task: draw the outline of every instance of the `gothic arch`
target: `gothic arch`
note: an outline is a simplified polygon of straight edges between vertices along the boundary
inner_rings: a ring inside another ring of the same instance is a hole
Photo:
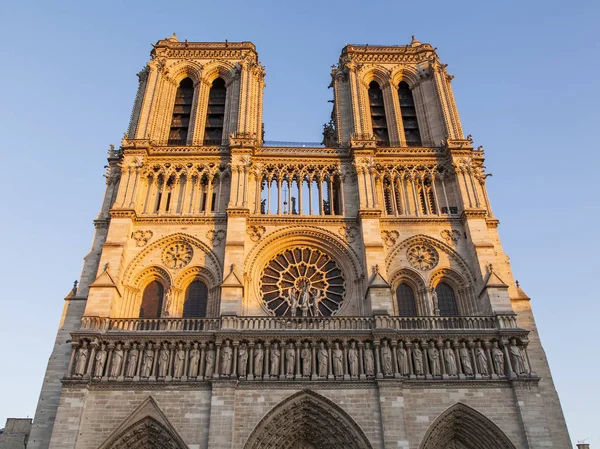
[[[235,65],[229,62],[213,60],[208,63],[204,66],[204,71],[202,79],[209,87],[214,80],[220,77],[224,80],[225,84],[228,86],[235,80],[236,76]]]
[[[403,283],[407,284],[413,291],[415,298],[417,314],[422,316],[431,315],[430,307],[428,300],[426,285],[422,276],[414,270],[407,268],[401,268],[394,272],[394,273],[390,278],[390,284],[392,292],[395,313],[398,314],[397,305],[396,291],[400,284]]]
[[[203,67],[201,64],[195,62],[189,61],[179,61],[174,64],[168,68],[168,73],[165,77],[170,81],[177,87],[184,78],[189,77],[194,83],[195,86],[202,79]]]
[[[368,89],[369,83],[373,81],[377,82],[382,90],[390,84],[390,72],[386,68],[379,66],[366,66],[361,72],[359,76],[364,86]]]
[[[219,310],[220,288],[220,280],[215,278],[213,274],[204,267],[194,266],[183,271],[174,281],[174,285],[178,294],[176,298],[174,307],[176,311],[176,316],[183,316],[183,312],[187,289],[193,281],[198,280],[202,281],[208,288],[207,312],[206,317],[214,317],[218,316]]]
[[[363,431],[347,412],[328,399],[309,390],[305,390],[294,394],[284,400],[264,416],[252,432],[243,449],[260,449],[268,447],[275,447],[283,449],[289,449],[294,447],[295,443],[301,440],[320,448],[343,449],[373,449]]]
[[[499,427],[481,413],[462,403],[457,403],[446,410],[430,425],[418,449],[436,449],[450,447],[455,447],[463,449],[515,449],[514,445]]]
[[[391,76],[390,74],[391,83],[394,89],[397,89],[400,82],[404,81],[408,84],[411,89],[415,87],[419,80],[418,75],[418,71],[415,67],[408,65],[397,65],[391,69]]]

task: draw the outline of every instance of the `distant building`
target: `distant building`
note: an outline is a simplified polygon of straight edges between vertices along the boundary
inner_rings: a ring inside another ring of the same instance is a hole
[[[26,449],[32,425],[32,419],[28,418],[8,418],[6,422],[5,428],[0,430],[0,449]]]

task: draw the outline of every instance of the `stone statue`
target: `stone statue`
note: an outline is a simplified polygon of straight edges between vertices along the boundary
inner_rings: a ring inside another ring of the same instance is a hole
[[[304,342],[302,352],[301,350],[302,372],[302,377],[311,377],[312,361],[312,353],[310,348],[308,342]]]
[[[456,359],[453,348],[452,349],[450,341],[445,341],[445,347],[443,350],[444,359],[445,361],[446,371],[448,375],[454,376],[458,374]]]
[[[343,365],[343,351],[341,350],[338,342],[334,343],[334,348],[332,352],[333,362],[333,371],[335,376],[344,376]]]
[[[206,367],[205,368],[205,377],[209,378],[213,376],[215,367],[215,363],[216,355],[214,345],[211,341],[208,346],[205,356]]]
[[[288,302],[290,305],[291,316],[296,316],[297,309],[298,303],[298,299],[296,295],[294,294],[293,287],[288,288]]]
[[[397,356],[400,375],[407,376],[410,374],[409,364],[409,360],[407,350],[405,349],[404,342],[400,341],[397,351]]]
[[[494,368],[498,376],[505,376],[504,363],[504,355],[502,350],[498,346],[498,342],[494,341],[492,344],[492,356],[493,360]]]
[[[382,369],[384,376],[389,376],[393,375],[392,360],[392,356],[391,349],[389,345],[387,340],[383,340],[381,349]]]
[[[477,365],[478,370],[481,375],[489,375],[488,368],[487,357],[485,354],[485,350],[481,347],[481,343],[479,340],[476,344],[475,353],[475,357]]]
[[[84,340],[82,344],[78,350],[76,358],[76,362],[74,371],[74,375],[78,377],[82,377],[85,373],[88,357],[88,342]]]
[[[110,377],[116,378],[120,376],[122,367],[124,354],[121,343],[118,343],[112,355],[112,361],[110,369]]]
[[[465,375],[473,375],[473,370],[470,353],[468,348],[466,346],[466,342],[462,341],[459,350],[460,361],[461,361],[463,371]]]
[[[144,350],[143,353],[144,358],[143,358],[141,370],[140,377],[148,377],[152,374],[152,370],[154,361],[154,350],[152,347],[152,343],[148,343],[148,344]]]
[[[415,343],[414,348],[412,352],[413,356],[414,367],[415,375],[423,375],[424,373],[423,358],[423,354],[420,348],[420,344],[418,343],[419,342]]]
[[[238,352],[238,376],[242,377],[246,377],[247,373],[248,357],[248,352],[247,345],[244,341],[239,345]]]
[[[310,294],[308,294],[305,299],[300,305],[302,312],[302,316],[305,317],[309,315],[309,310],[310,312],[311,308]]]
[[[321,301],[321,298],[322,294],[320,290],[316,288],[316,292],[313,297],[312,310],[312,315],[315,316],[320,316],[321,314],[319,307],[318,307]]]
[[[356,348],[356,342],[351,340],[350,345],[348,352],[348,361],[350,376],[353,377],[357,377],[358,375],[359,362],[358,357],[358,351]]]
[[[319,342],[318,359],[318,373],[319,377],[327,377],[328,361],[328,352],[323,342]]]
[[[437,376],[441,375],[441,367],[440,363],[439,352],[435,345],[434,341],[430,341],[427,351],[429,357],[431,370],[431,376]]]
[[[433,302],[434,311],[434,315],[439,315],[439,302],[438,295],[435,289],[433,287],[431,290],[432,304]]]
[[[172,301],[172,296],[173,296],[171,288],[170,288],[165,291],[164,296],[164,300],[163,317],[168,317],[170,316],[170,312]]]
[[[229,340],[225,340],[225,343],[221,351],[221,375],[228,376],[231,374],[231,370],[233,354],[233,350]]]
[[[139,351],[137,348],[137,343],[133,343],[128,355],[127,368],[125,377],[131,378],[135,376],[139,357]]]
[[[516,339],[513,338],[509,347],[509,352],[511,360],[513,371],[518,375],[526,373],[525,365],[521,351],[517,343]]]
[[[185,351],[183,348],[183,344],[179,342],[178,347],[175,353],[174,368],[174,372],[173,377],[177,378],[181,378],[184,374],[185,360]]]
[[[200,352],[198,348],[198,344],[199,343],[195,342],[189,354],[189,377],[196,377],[198,376],[200,356],[201,356]]]
[[[93,378],[100,378],[103,376],[104,368],[106,362],[107,356],[107,352],[105,348],[106,346],[105,344],[101,344],[100,350],[96,353],[95,360],[95,364]]]
[[[165,377],[168,375],[169,367],[169,358],[170,360],[169,350],[166,343],[164,343],[161,348],[159,352],[158,367],[158,377]]]
[[[277,342],[275,342],[271,345],[270,354],[270,372],[271,376],[279,376],[279,371],[280,355],[281,355],[279,347]]]
[[[290,342],[285,352],[286,364],[286,375],[288,376],[292,376],[294,375],[295,367],[295,353],[294,344]]]
[[[366,376],[371,377],[375,376],[374,355],[370,343],[366,341],[364,352],[364,358],[365,372]]]
[[[257,343],[254,352],[254,377],[261,377],[263,374],[263,369],[264,351],[262,343]]]

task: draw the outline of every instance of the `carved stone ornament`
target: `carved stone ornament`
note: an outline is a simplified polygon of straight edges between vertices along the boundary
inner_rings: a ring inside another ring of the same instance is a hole
[[[267,229],[263,226],[254,226],[254,225],[248,227],[247,232],[250,237],[251,241],[257,242],[263,236]]]
[[[386,246],[393,246],[396,242],[399,236],[400,235],[398,231],[393,230],[391,231],[382,231],[382,237],[383,241]]]
[[[132,233],[132,237],[136,242],[136,246],[141,247],[145,246],[152,237],[154,233],[150,230],[143,231],[141,230],[137,230]]]
[[[179,269],[184,267],[189,264],[193,256],[193,250],[192,246],[184,242],[178,242],[167,246],[162,253],[162,262],[168,267],[172,269]]]
[[[207,231],[206,236],[206,237],[210,242],[216,246],[220,245],[220,243],[224,240],[226,236],[226,232],[224,230],[220,229],[218,230],[211,230]]]
[[[407,249],[407,258],[411,266],[422,271],[432,270],[439,263],[439,255],[436,249],[428,245],[422,244],[415,244]]]
[[[441,236],[448,244],[452,245],[456,245],[458,242],[460,238],[460,232],[456,230],[445,230],[441,231]]]
[[[344,226],[340,227],[338,231],[345,239],[348,243],[353,243],[357,237],[358,235],[358,229],[356,226],[350,225],[348,226]]]

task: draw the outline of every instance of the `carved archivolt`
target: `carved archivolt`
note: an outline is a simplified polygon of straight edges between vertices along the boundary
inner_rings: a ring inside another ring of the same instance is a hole
[[[102,449],[187,449],[187,446],[177,438],[172,435],[163,425],[151,417],[147,417],[128,428],[118,437],[111,443],[102,446]]]

